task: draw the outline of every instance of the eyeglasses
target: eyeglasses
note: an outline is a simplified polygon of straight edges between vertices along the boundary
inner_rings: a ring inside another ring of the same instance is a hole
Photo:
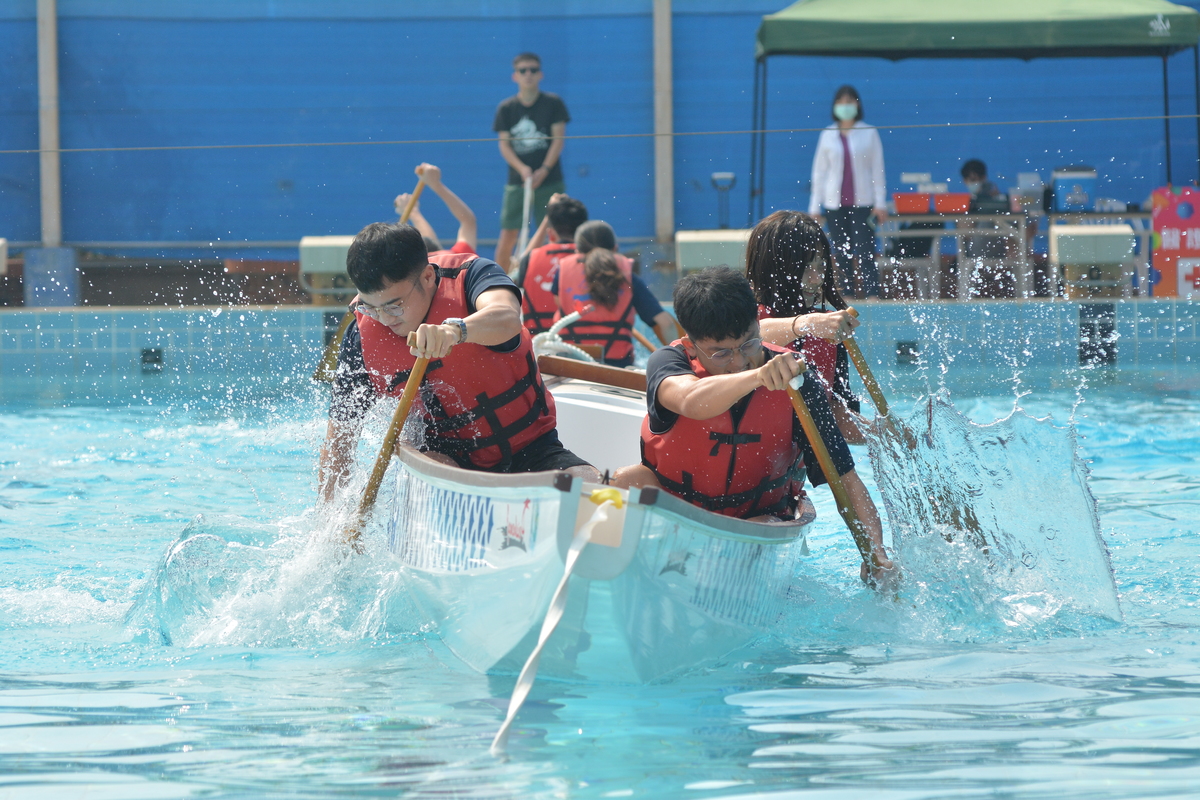
[[[729,362],[733,357],[735,352],[740,354],[744,359],[750,359],[758,349],[762,347],[763,340],[760,336],[747,340],[738,347],[733,349],[722,349],[709,353],[696,345],[697,350],[704,353],[714,364],[723,364]]]
[[[541,71],[540,67],[521,67],[514,70],[520,74],[532,74],[537,73]]]
[[[383,314],[395,319],[403,318],[405,304],[417,288],[418,281],[414,281],[413,287],[405,296],[379,306],[371,306],[360,300],[355,306],[355,310],[378,321]]]

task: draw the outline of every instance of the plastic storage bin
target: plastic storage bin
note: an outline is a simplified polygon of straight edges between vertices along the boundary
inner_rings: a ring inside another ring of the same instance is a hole
[[[934,195],[934,208],[937,213],[944,214],[965,214],[969,211],[972,195],[969,193],[945,193],[943,194]]]
[[[910,193],[893,193],[893,199],[897,214],[926,214],[930,212],[931,194],[927,193]]]

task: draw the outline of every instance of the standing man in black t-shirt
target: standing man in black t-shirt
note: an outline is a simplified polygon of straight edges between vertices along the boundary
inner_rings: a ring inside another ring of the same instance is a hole
[[[524,181],[530,177],[535,191],[532,206],[535,225],[540,223],[549,199],[553,194],[565,191],[560,161],[569,114],[563,100],[556,94],[541,92],[539,88],[542,77],[540,57],[527,51],[515,57],[513,79],[519,88],[518,94],[501,102],[496,111],[493,128],[498,133],[500,153],[508,165],[508,180],[504,192],[501,219],[501,232],[496,251],[496,262],[507,269],[518,237],[523,215]]]

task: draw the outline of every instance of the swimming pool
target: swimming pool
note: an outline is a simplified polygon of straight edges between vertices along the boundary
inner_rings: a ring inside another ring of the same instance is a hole
[[[1007,415],[1017,391],[1030,414],[1076,419],[1121,597],[1124,623],[1061,618],[962,586],[914,605],[881,600],[856,583],[853,546],[822,490],[798,601],[778,635],[702,673],[651,686],[538,683],[504,762],[487,755],[512,679],[474,675],[418,629],[377,530],[367,557],[345,560],[322,537],[333,524],[314,515],[315,453],[324,430],[322,394],[303,388],[286,395],[206,394],[188,387],[129,405],[49,407],[11,401],[0,414],[0,797],[375,796],[438,797],[680,797],[929,798],[986,796],[1075,798],[1191,797],[1200,783],[1200,577],[1194,566],[1200,556],[1200,375],[1187,366],[1166,372],[1048,369],[971,374],[956,366],[953,399],[974,421]],[[171,645],[150,634],[141,611],[166,549],[186,529],[246,543],[246,590],[228,597],[198,585],[191,606],[170,608]],[[903,413],[940,372],[919,367],[881,372],[889,397]],[[871,486],[865,450],[855,454]]]

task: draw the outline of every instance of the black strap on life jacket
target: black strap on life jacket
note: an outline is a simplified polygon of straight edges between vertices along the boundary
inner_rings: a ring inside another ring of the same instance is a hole
[[[511,442],[513,438],[535,423],[541,416],[549,414],[544,387],[538,379],[538,372],[532,352],[526,352],[527,374],[494,397],[483,392],[474,397],[475,405],[455,415],[448,414],[440,400],[431,392],[425,403],[432,420],[427,429],[427,438],[436,438],[437,442],[432,449],[458,459],[476,451],[495,446],[501,450],[501,466],[510,463],[513,453]],[[526,413],[505,427],[499,419],[498,410],[518,399],[530,388],[534,388],[536,399]],[[482,437],[461,439],[445,435],[469,425],[482,417],[488,424],[492,433]]]
[[[779,500],[767,507],[759,507],[758,502],[762,496],[785,486],[795,479],[795,473],[791,470],[782,476],[775,478],[764,477],[756,486],[739,493],[714,496],[705,495],[694,488],[694,479],[691,473],[684,471],[682,475],[683,481],[675,481],[665,476],[653,467],[647,464],[654,473],[660,484],[665,490],[707,510],[717,512],[725,509],[737,507],[749,502],[755,502],[743,516],[747,517],[765,514],[776,514],[784,511],[790,506],[791,498],[785,494]]]
[[[593,344],[597,343],[602,345],[605,357],[613,345],[621,341],[631,341],[633,326],[629,319],[629,313],[633,303],[632,292],[630,298],[618,319],[599,321],[588,320],[586,316],[579,321],[561,332],[560,336],[567,342]],[[589,330],[596,327],[601,330]]]
[[[527,294],[523,291],[522,301],[523,315],[523,320],[527,323],[533,322],[532,327],[528,326],[532,333],[537,333],[548,331],[552,325],[552,321],[556,311],[539,311],[533,308],[530,302]]]
[[[521,288],[522,296],[522,306],[524,321],[533,323],[530,331],[537,333],[547,331],[551,326],[553,318],[557,312],[557,308],[546,311],[540,311],[534,308],[528,297],[528,293],[523,284]],[[545,254],[550,256],[576,253],[574,246],[563,245],[558,247],[545,250]],[[524,279],[528,281],[528,273]]]
[[[396,373],[388,384],[388,391],[393,392],[399,387],[406,384],[411,374],[412,370],[403,370]],[[426,369],[426,374],[434,371],[440,368],[444,365],[442,360],[438,359],[428,363]]]
[[[640,441],[642,452],[642,463],[652,471],[662,488],[688,502],[714,512],[736,507],[752,501],[754,505],[742,516],[747,517],[765,514],[778,514],[792,508],[791,498],[785,493],[776,503],[761,508],[758,503],[762,496],[785,486],[790,482],[800,480],[803,475],[795,465],[782,476],[773,479],[765,477],[754,487],[739,493],[714,496],[703,494],[694,488],[694,477],[690,472],[682,471],[682,481],[677,481],[664,475],[648,461],[645,455],[645,440]],[[726,484],[728,486],[732,476],[731,472]]]

